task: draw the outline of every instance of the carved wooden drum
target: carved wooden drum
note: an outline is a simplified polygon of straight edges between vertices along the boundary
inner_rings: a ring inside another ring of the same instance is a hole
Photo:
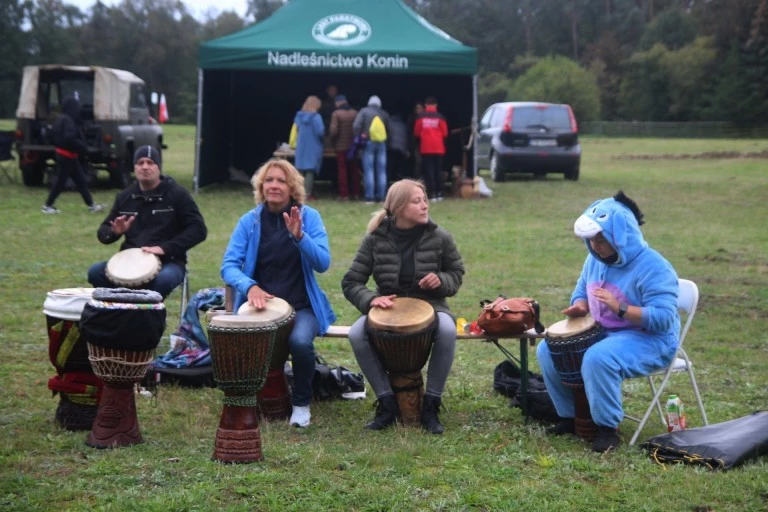
[[[590,314],[584,317],[570,318],[558,322],[549,327],[546,334],[546,342],[550,352],[554,366],[559,371],[563,384],[573,389],[576,413],[575,421],[576,435],[586,439],[592,439],[597,433],[597,428],[592,419],[581,373],[581,366],[584,355],[587,349],[605,337],[604,329]]]
[[[113,283],[119,286],[129,288],[139,288],[151,282],[161,270],[161,262],[158,256],[145,252],[140,248],[132,248],[123,250],[114,255],[108,260],[105,272],[108,279]]]
[[[437,325],[437,316],[431,304],[420,299],[400,297],[395,297],[393,307],[385,309],[373,308],[368,312],[366,325],[370,341],[389,375],[390,383],[397,399],[403,423],[407,425],[420,423],[421,400],[424,394],[424,386],[421,371],[429,358]]]

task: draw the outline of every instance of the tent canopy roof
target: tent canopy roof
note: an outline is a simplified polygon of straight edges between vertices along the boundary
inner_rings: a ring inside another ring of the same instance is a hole
[[[203,43],[200,48],[199,65],[201,69],[305,71],[475,75],[477,71],[477,51],[461,43],[430,23],[399,0],[291,0],[268,18],[236,33]]]

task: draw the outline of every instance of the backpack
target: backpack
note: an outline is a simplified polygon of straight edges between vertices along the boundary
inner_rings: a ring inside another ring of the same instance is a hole
[[[528,376],[527,401],[529,416],[542,422],[557,423],[560,419],[547,390],[542,375],[529,371]],[[493,389],[500,393],[511,398],[510,407],[521,407],[521,398],[520,387],[521,379],[520,368],[510,361],[505,359],[494,370]]]
[[[370,125],[369,130],[369,140],[373,142],[385,142],[387,139],[387,132],[384,123],[379,115],[375,115]]]
[[[296,147],[298,132],[298,128],[296,124],[297,123],[293,123],[290,131],[289,138],[289,146],[293,149],[297,148]]]

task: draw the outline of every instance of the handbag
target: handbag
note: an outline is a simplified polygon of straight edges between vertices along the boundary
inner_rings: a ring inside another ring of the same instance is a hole
[[[482,311],[476,321],[478,326],[487,334],[501,336],[513,336],[518,335],[532,328],[538,333],[542,333],[545,329],[540,320],[540,310],[539,303],[531,298],[508,298],[501,296],[494,301],[484,300],[480,302]]]

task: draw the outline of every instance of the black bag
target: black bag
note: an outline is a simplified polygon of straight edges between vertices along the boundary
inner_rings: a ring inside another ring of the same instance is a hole
[[[540,421],[548,423],[556,423],[560,419],[546,388],[543,378],[540,374],[529,371],[528,376],[527,403],[529,416]],[[521,369],[510,360],[503,360],[494,370],[494,377],[493,388],[500,393],[511,398],[510,406],[521,408],[521,393],[520,389],[521,379]]]
[[[704,466],[712,470],[727,469],[738,465],[749,459],[768,454],[768,411],[759,411],[747,416],[716,424],[658,435],[641,444],[641,448],[648,450],[650,457],[658,462],[685,463]]]
[[[213,373],[213,369],[212,365],[194,367],[176,368],[169,368],[150,366],[141,384],[148,388],[160,384],[175,384],[181,387],[201,388],[202,387],[216,387]]]
[[[356,399],[365,397],[365,381],[362,373],[354,373],[342,366],[329,366],[321,355],[316,354],[315,371],[312,384],[314,399],[320,401],[335,399]],[[285,374],[291,386],[293,382],[292,367],[286,363],[285,368]]]

